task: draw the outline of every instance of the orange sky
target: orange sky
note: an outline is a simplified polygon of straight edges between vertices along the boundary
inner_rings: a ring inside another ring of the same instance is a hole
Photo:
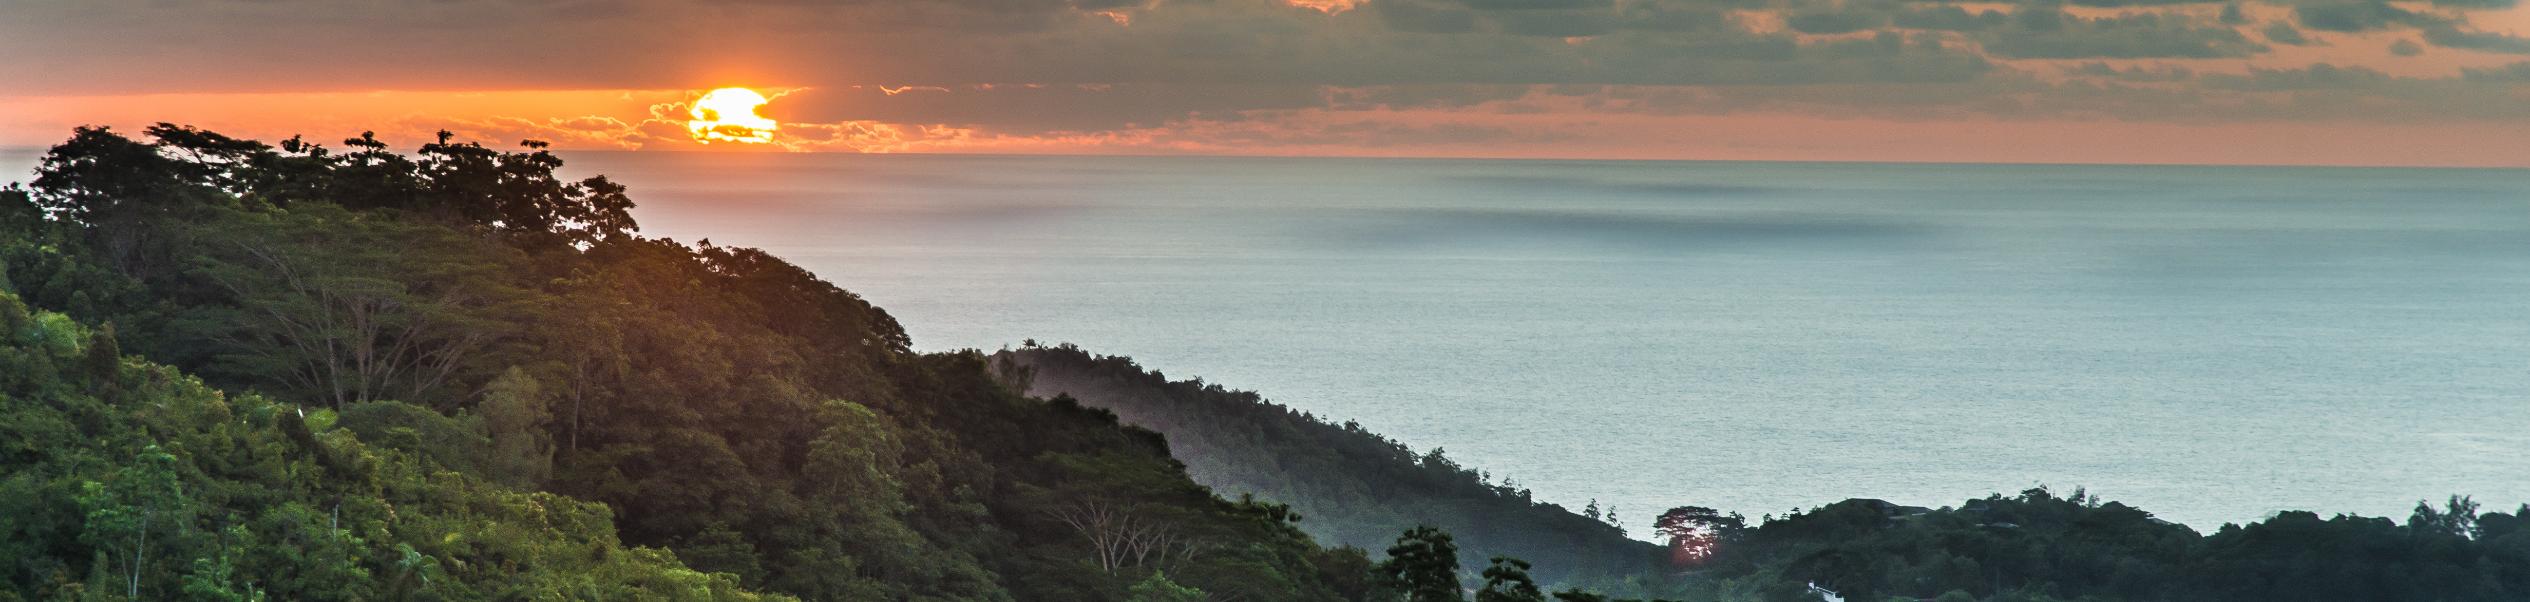
[[[2321,164],[2530,166],[2530,5],[2472,10],[2418,2],[2328,0],[2365,9],[2346,17],[2302,4],[2204,3],[2142,8],[2066,7],[2043,24],[2023,4],[1788,0],[1725,10],[1691,0],[1569,1],[1505,11],[1506,1],[1435,0],[1146,2],[1113,9],[1051,8],[1019,17],[968,11],[954,0],[910,0],[891,13],[830,14],[792,7],[713,8],[671,0],[630,0],[627,17],[474,6],[475,12],[408,7],[409,15],[264,13],[265,7],[55,10],[44,4],[0,25],[0,54],[27,58],[0,67],[0,146],[48,145],[82,123],[131,129],[166,120],[267,140],[297,134],[328,143],[369,129],[407,146],[442,128],[495,144],[535,137],[568,149],[698,150],[685,129],[686,103],[708,88],[746,84],[776,97],[762,112],[786,124],[769,150],[860,152],[1122,153],[1902,161]],[[257,43],[248,35],[286,26],[317,43],[339,38],[358,49],[321,53]],[[494,39],[503,34],[548,35],[554,47],[445,49],[451,35]],[[81,30],[116,23],[140,18],[124,46],[93,46]],[[1968,25],[1928,25],[1921,15],[1955,7]],[[621,38],[610,53],[582,48],[591,35]],[[714,19],[764,18],[751,29],[725,30]],[[412,24],[383,31],[365,17]]]

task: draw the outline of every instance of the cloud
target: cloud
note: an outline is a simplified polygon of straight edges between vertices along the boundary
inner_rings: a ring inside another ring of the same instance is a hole
[[[2158,68],[2142,66],[2126,67],[2122,68],[2098,61],[2094,61],[2080,64],[2068,69],[2066,74],[2086,77],[2110,79],[2133,82],[2181,82],[2194,80],[2198,74],[2193,70],[2182,67],[2162,67]]]
[[[2316,45],[2315,41],[2307,37],[2290,23],[2276,20],[2260,31],[2266,40],[2272,43],[2299,46]]]
[[[2246,25],[2252,21],[2239,1],[2224,3],[2222,10],[2218,16],[2218,21],[2227,25]]]
[[[2437,23],[2422,28],[2424,40],[2434,45],[2448,48],[2463,49],[2512,54],[2530,54],[2530,38],[2502,33],[2462,30],[2449,23]]]
[[[1962,31],[1978,31],[2003,25],[2008,22],[2009,17],[2000,11],[1988,9],[1973,14],[1958,6],[1942,5],[1900,12],[1895,17],[1895,24],[1900,27],[1927,30]]]
[[[648,0],[357,2],[290,0],[107,3],[19,0],[0,23],[2,98],[149,93],[549,90],[685,90],[727,85],[799,88],[765,109],[787,124],[785,143],[795,148],[882,151],[1070,144],[1218,149],[1234,144],[1374,144],[1382,135],[1429,145],[1570,139],[1540,128],[1504,129],[1479,121],[1554,117],[1578,124],[1600,116],[1686,116],[1777,112],[1894,119],[2105,119],[2186,123],[2291,119],[2521,119],[2521,79],[2487,65],[2485,53],[2530,54],[2530,39],[2493,21],[2473,27],[2467,17],[2516,6],[2517,0],[2244,0],[2225,2],[2158,0],[1368,0],[1337,2],[1262,0]],[[449,127],[496,140],[530,137],[595,148],[685,148],[676,114],[541,108],[502,115],[395,115],[397,128]],[[2320,44],[2312,31],[2337,32],[2324,73],[2308,51],[2277,48]],[[2480,53],[2467,62],[2409,59],[2426,45]],[[1440,111],[1464,120],[1381,121]]]
[[[2523,61],[2496,68],[2474,68],[2464,70],[2463,79],[2474,82],[2511,83],[2530,83],[2530,61]]]
[[[1838,34],[1862,31],[1883,26],[1891,20],[1887,15],[1864,12],[1840,11],[1816,11],[1791,14],[1785,17],[1786,25],[1794,31],[1813,34]]]
[[[1988,32],[1981,37],[1986,51],[2013,58],[2217,58],[2250,56],[2267,50],[2263,45],[2250,41],[2233,27],[2199,23],[2193,18],[2148,13],[2092,18],[2076,16],[2054,8],[2024,8],[2010,18],[2008,26]]]
[[[2429,15],[2396,7],[2386,0],[2330,0],[2324,2],[2298,5],[2294,9],[2295,16],[2302,26],[2323,31],[2346,32],[2359,32],[2383,29],[2396,25],[2414,25],[2432,22],[2433,18]]]
[[[2359,67],[2344,67],[2323,63],[2300,69],[2256,69],[2245,75],[2217,75],[2209,78],[2208,85],[2225,89],[2264,91],[2292,90],[2377,89],[2396,78],[2381,71]]]
[[[2460,8],[2467,9],[2508,9],[2519,5],[2519,0],[2431,0],[2431,4],[2438,7]]]

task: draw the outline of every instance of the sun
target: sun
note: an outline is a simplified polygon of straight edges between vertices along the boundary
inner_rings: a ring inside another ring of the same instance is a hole
[[[746,88],[731,87],[711,90],[693,102],[691,110],[692,120],[688,122],[689,130],[696,141],[704,143],[725,142],[748,144],[770,143],[778,126],[778,122],[757,114],[755,110],[770,101],[764,96]]]

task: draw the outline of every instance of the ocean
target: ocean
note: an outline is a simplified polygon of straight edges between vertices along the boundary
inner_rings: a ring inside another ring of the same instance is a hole
[[[569,152],[570,172],[607,174],[631,186],[646,234],[768,249],[874,301],[901,320],[920,350],[997,349],[1032,339],[1132,357],[1175,378],[1198,377],[1447,454],[1569,507],[1612,503],[1641,537],[1661,508],[1699,504],[1758,517],[1860,496],[1931,507],[2030,487],[2081,488],[2203,530],[2294,509],[2403,518],[2418,500],[2467,493],[2494,508],[2530,502],[2530,171],[2257,167],[1961,165],[1353,159],[907,156]]]

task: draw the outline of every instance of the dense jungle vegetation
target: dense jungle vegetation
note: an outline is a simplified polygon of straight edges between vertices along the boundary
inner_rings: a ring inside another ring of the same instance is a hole
[[[1599,516],[1577,515],[1431,453],[1236,394],[1066,350],[1081,391],[1138,391],[1140,402],[1027,397],[1004,383],[1015,367],[975,352],[919,353],[883,309],[760,250],[640,237],[627,190],[604,178],[559,178],[561,159],[534,141],[513,152],[442,138],[404,154],[365,134],[331,147],[293,138],[272,145],[164,123],[137,137],[86,127],[49,152],[28,184],[0,189],[0,600],[1375,600],[1582,601],[1617,596],[1702,600],[1816,600],[1823,589],[1860,601],[1910,597],[2005,600],[2498,600],[2530,598],[2530,534],[2520,513],[2480,512],[2464,498],[2421,507],[2407,522],[2289,513],[2204,536],[2121,505],[2036,491],[1929,511],[1858,499],[1754,524],[1707,509],[1679,506],[1649,525],[1667,546],[1632,544]],[[1170,453],[1179,440],[1197,478]]]

